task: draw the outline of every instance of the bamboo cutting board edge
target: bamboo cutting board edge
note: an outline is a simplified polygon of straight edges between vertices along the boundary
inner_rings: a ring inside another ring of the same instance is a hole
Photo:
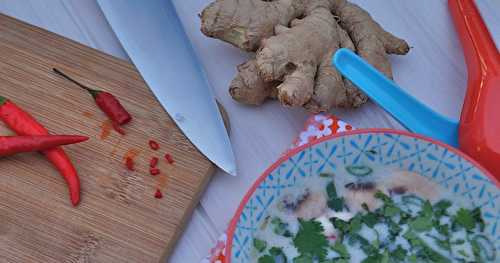
[[[172,135],[173,139],[166,142],[169,147],[180,147],[179,154],[179,176],[186,176],[190,172],[197,173],[195,191],[186,192],[180,191],[179,196],[189,196],[190,201],[182,204],[184,209],[181,216],[175,218],[177,224],[171,230],[171,236],[158,256],[158,260],[166,260],[174,247],[176,241],[180,236],[214,170],[214,166],[194,148],[181,133],[155,99],[134,67],[126,61],[119,59],[44,30],[13,19],[4,15],[0,15],[0,48],[5,51],[0,53],[0,58],[8,58],[1,61],[1,74],[9,75],[3,77],[4,87],[0,86],[0,91],[12,96],[18,104],[31,113],[51,130],[57,130],[66,133],[76,133],[81,131],[95,138],[91,127],[87,127],[85,123],[74,127],[45,114],[57,112],[71,108],[45,109],[45,104],[36,100],[46,92],[54,92],[51,102],[62,100],[67,102],[76,95],[81,96],[86,95],[65,83],[64,91],[47,90],[44,85],[58,85],[64,81],[42,71],[49,69],[54,64],[70,70],[78,78],[89,85],[106,87],[121,99],[127,109],[132,109],[132,115],[149,116],[145,109],[141,108],[134,112],[134,95],[140,94],[148,96],[148,100],[155,104],[154,120],[160,120],[168,122],[169,129],[174,131],[165,133]],[[50,165],[43,164],[42,172],[48,172],[50,181],[47,185],[57,185],[57,198],[49,198],[51,202],[61,202],[63,207],[69,205],[66,187]],[[74,212],[80,209],[86,209],[92,199],[101,197],[90,191],[85,169],[77,168],[81,175],[83,185],[82,204]],[[79,102],[85,111],[94,111],[95,116],[99,115],[94,105],[89,105],[89,101],[78,97]],[[151,122],[134,119],[133,127],[127,127],[134,132],[141,132],[147,134],[140,126]],[[81,156],[85,156],[85,152],[81,152],[72,148],[68,151],[73,160]],[[28,160],[31,165],[44,162],[43,158],[35,156],[29,156]],[[183,160],[186,156],[186,150],[194,152],[194,162]],[[113,70],[123,70],[126,76],[107,76]],[[159,128],[146,131],[156,136],[161,135],[164,128]],[[182,189],[188,187],[189,183],[180,180],[179,184],[171,188]],[[9,249],[9,245],[2,242],[2,229],[0,229],[0,250]],[[92,262],[101,262],[99,258],[95,259],[92,254],[83,254]],[[14,157],[12,161],[4,163],[23,163],[23,158]],[[22,91],[29,91],[27,96],[11,95]],[[5,85],[10,85],[18,87],[17,91],[9,90]],[[169,176],[170,185],[174,183],[175,176]],[[148,258],[143,262],[154,262],[153,257]],[[26,189],[31,189],[29,183],[33,182],[28,180],[26,184]],[[32,46],[36,46],[34,50],[35,55],[30,54]],[[64,214],[73,211],[65,207]],[[35,76],[27,76],[24,72],[29,72]],[[30,62],[20,67],[21,62]],[[7,133],[5,126],[0,130]],[[48,65],[43,65],[45,60],[49,61]],[[45,44],[46,51],[40,48]],[[9,191],[17,191],[13,187]],[[108,66],[102,66],[103,61]],[[107,144],[97,146],[107,147]],[[7,209],[0,206],[0,210]],[[151,198],[153,193],[148,193]],[[123,207],[121,203],[117,207]],[[67,49],[72,52],[66,53]],[[46,254],[55,253],[50,251]],[[90,69],[81,70],[86,67]],[[169,191],[164,194],[169,195]]]

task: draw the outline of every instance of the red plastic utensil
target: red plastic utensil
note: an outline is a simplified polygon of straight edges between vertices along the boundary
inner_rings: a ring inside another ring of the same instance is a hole
[[[448,0],[449,8],[461,41],[468,72],[468,87],[461,115],[459,130],[459,143],[462,150],[477,160],[492,173],[495,177],[500,179],[500,54],[473,0]]]

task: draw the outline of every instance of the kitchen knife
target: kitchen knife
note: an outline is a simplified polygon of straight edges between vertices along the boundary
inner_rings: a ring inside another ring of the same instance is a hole
[[[99,5],[125,50],[140,73],[161,104],[192,143],[211,161],[221,169],[232,175],[236,175],[236,168],[234,156],[228,135],[209,84],[175,10],[171,0],[124,1],[108,0],[98,0]]]

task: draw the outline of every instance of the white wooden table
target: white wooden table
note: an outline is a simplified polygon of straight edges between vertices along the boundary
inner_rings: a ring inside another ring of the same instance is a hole
[[[260,173],[269,165],[286,149],[302,127],[308,114],[299,109],[284,109],[276,103],[269,103],[259,108],[248,107],[237,104],[228,96],[227,87],[235,70],[234,66],[246,59],[247,55],[226,44],[213,40],[207,39],[201,44],[195,44],[201,54],[203,64],[208,67],[207,73],[218,99],[226,108],[230,116],[232,127],[232,142],[238,161],[239,173],[238,177],[231,177],[218,171],[206,191],[172,257],[169,262],[198,262],[205,256],[215,240],[222,233],[246,190]],[[370,12],[385,28],[408,41],[413,48],[406,57],[391,57],[396,82],[418,98],[440,112],[452,118],[458,118],[465,92],[466,80],[466,70],[461,49],[448,12],[446,0],[387,0],[383,1],[355,0]],[[0,0],[0,12],[46,29],[118,57],[129,60],[104,17],[95,0]],[[355,111],[333,111],[336,115],[358,127],[400,127],[394,120],[375,105],[369,104]],[[210,0],[188,0],[195,2],[194,6],[203,6]],[[494,27],[500,30],[500,22]],[[191,24],[192,30],[199,25]],[[194,13],[201,10],[190,10]]]

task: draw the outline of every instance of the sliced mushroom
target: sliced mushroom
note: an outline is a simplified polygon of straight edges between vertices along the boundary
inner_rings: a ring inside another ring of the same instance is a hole
[[[327,199],[325,194],[321,192],[311,192],[306,199],[301,202],[297,207],[294,213],[299,218],[309,220],[313,218],[316,218],[322,215],[325,211],[327,207]]]
[[[302,190],[295,193],[290,193],[283,196],[282,199],[280,206],[280,209],[283,210],[291,211],[291,212],[295,211],[300,204],[305,200],[307,199],[310,194],[310,190],[307,188],[302,189]]]
[[[437,185],[428,179],[418,174],[412,172],[404,171],[397,171],[385,178],[383,184],[384,188],[388,189],[394,193],[399,194],[396,192],[412,193],[424,199],[428,199],[432,202],[438,200],[440,195],[438,185]]]
[[[346,203],[347,207],[349,208],[351,212],[355,213],[363,210],[363,204],[366,204],[370,210],[378,209],[383,203],[374,196],[378,189],[374,188],[375,189],[365,190],[360,189],[358,190],[350,190],[346,191],[344,196]]]
[[[355,213],[363,210],[362,204],[363,206],[364,202],[370,210],[380,207],[381,203],[378,199],[375,198],[375,193],[380,190],[386,192],[379,188],[375,182],[367,181],[359,181],[357,182],[352,182],[345,185],[346,190],[344,196],[347,206],[351,212]]]

